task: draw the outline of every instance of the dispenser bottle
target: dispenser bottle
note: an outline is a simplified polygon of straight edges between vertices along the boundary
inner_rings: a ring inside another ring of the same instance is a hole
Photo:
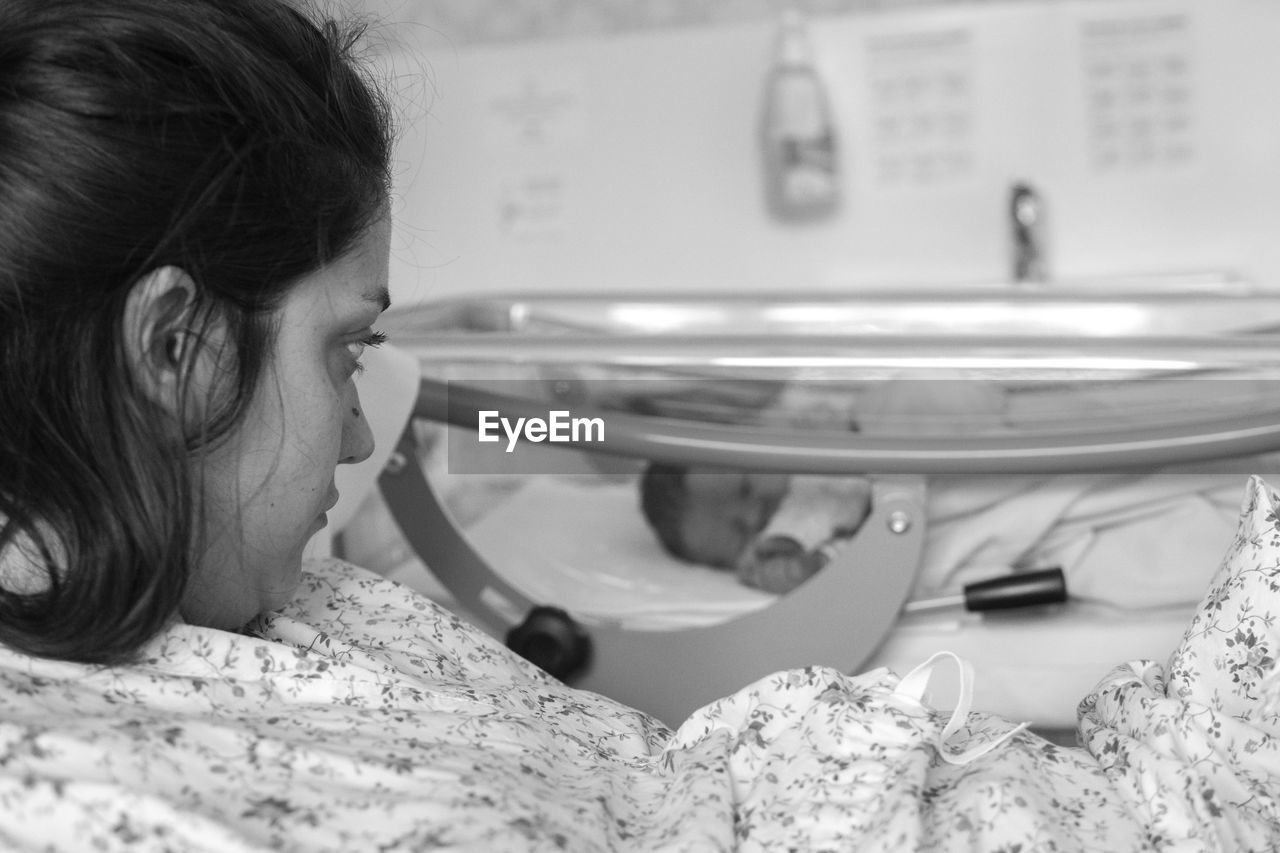
[[[839,185],[836,138],[826,91],[813,63],[813,51],[805,20],[797,9],[787,9],[781,15],[774,64],[766,79],[761,125],[767,205],[773,216],[782,221],[809,221],[823,218],[834,212],[839,202]]]

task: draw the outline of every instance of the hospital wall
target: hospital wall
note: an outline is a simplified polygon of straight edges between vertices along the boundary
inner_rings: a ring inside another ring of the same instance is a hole
[[[779,222],[765,210],[758,129],[763,85],[772,60],[776,22],[767,14],[679,26],[478,40],[428,16],[390,30],[384,58],[401,101],[392,295],[402,304],[449,295],[513,291],[707,290],[712,292],[829,290],[1007,281],[1011,264],[1007,196],[1013,180],[1033,183],[1045,201],[1050,288],[1119,276],[1222,271],[1272,289],[1280,286],[1280,4],[1270,0],[1025,0],[1021,2],[879,4],[873,9],[816,13],[809,18],[817,61],[831,101],[839,145],[841,205],[830,218],[802,224]]]

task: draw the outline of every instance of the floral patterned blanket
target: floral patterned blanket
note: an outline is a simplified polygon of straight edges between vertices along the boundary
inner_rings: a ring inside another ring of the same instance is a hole
[[[795,850],[1271,850],[1280,846],[1280,739],[1275,660],[1280,643],[1280,535],[1274,494],[1258,479],[1249,484],[1238,534],[1184,640],[1167,661],[1119,665],[1080,705],[1081,748],[1057,747],[998,718],[936,711],[920,700],[920,677],[876,671],[853,677],[818,668],[777,673],[695,713],[674,732],[639,712],[556,683],[478,631],[405,588],[333,560],[313,565],[298,600],[243,635],[175,625],[153,640],[137,666],[106,668],[37,660],[0,650],[0,847],[12,850],[384,850],[405,849],[638,851]]]

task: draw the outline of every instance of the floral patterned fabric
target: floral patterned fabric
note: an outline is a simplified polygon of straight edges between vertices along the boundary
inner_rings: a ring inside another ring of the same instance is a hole
[[[1253,477],[1247,490],[1237,534],[1182,640],[1165,667],[1145,660],[1121,666],[1111,673],[1080,706],[1080,737],[1158,848],[1182,850],[1269,851],[1280,848],[1280,676],[1275,663],[1280,644],[1280,530],[1276,494],[1261,480]]]
[[[699,851],[734,850],[1019,850],[1272,849],[1280,840],[1273,796],[1280,767],[1273,736],[1274,612],[1280,613],[1280,540],[1273,500],[1261,483],[1253,483],[1238,539],[1186,640],[1165,668],[1148,661],[1121,666],[1081,707],[1086,749],[1057,747],[998,718],[972,713],[958,729],[920,699],[920,680],[879,670],[852,677],[818,668],[777,673],[698,711],[674,732],[644,714],[557,683],[454,616],[398,585],[334,560],[311,564],[303,590],[288,609],[259,619],[248,636],[175,624],[150,643],[136,666],[107,668],[38,660],[0,649],[0,849],[353,851],[383,849]]]

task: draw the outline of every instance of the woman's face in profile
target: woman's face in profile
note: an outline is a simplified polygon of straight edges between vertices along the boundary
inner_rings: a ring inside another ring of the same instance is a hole
[[[333,477],[337,465],[365,460],[374,447],[353,380],[362,351],[374,334],[373,325],[387,305],[389,222],[374,227],[348,254],[302,280],[289,291],[277,313],[278,333],[255,396],[236,431],[208,453],[204,461],[207,548],[183,600],[182,615],[190,623],[231,630],[239,629],[260,612],[276,609],[288,601],[300,581],[302,553],[307,543],[327,522],[325,514],[338,499]]]

